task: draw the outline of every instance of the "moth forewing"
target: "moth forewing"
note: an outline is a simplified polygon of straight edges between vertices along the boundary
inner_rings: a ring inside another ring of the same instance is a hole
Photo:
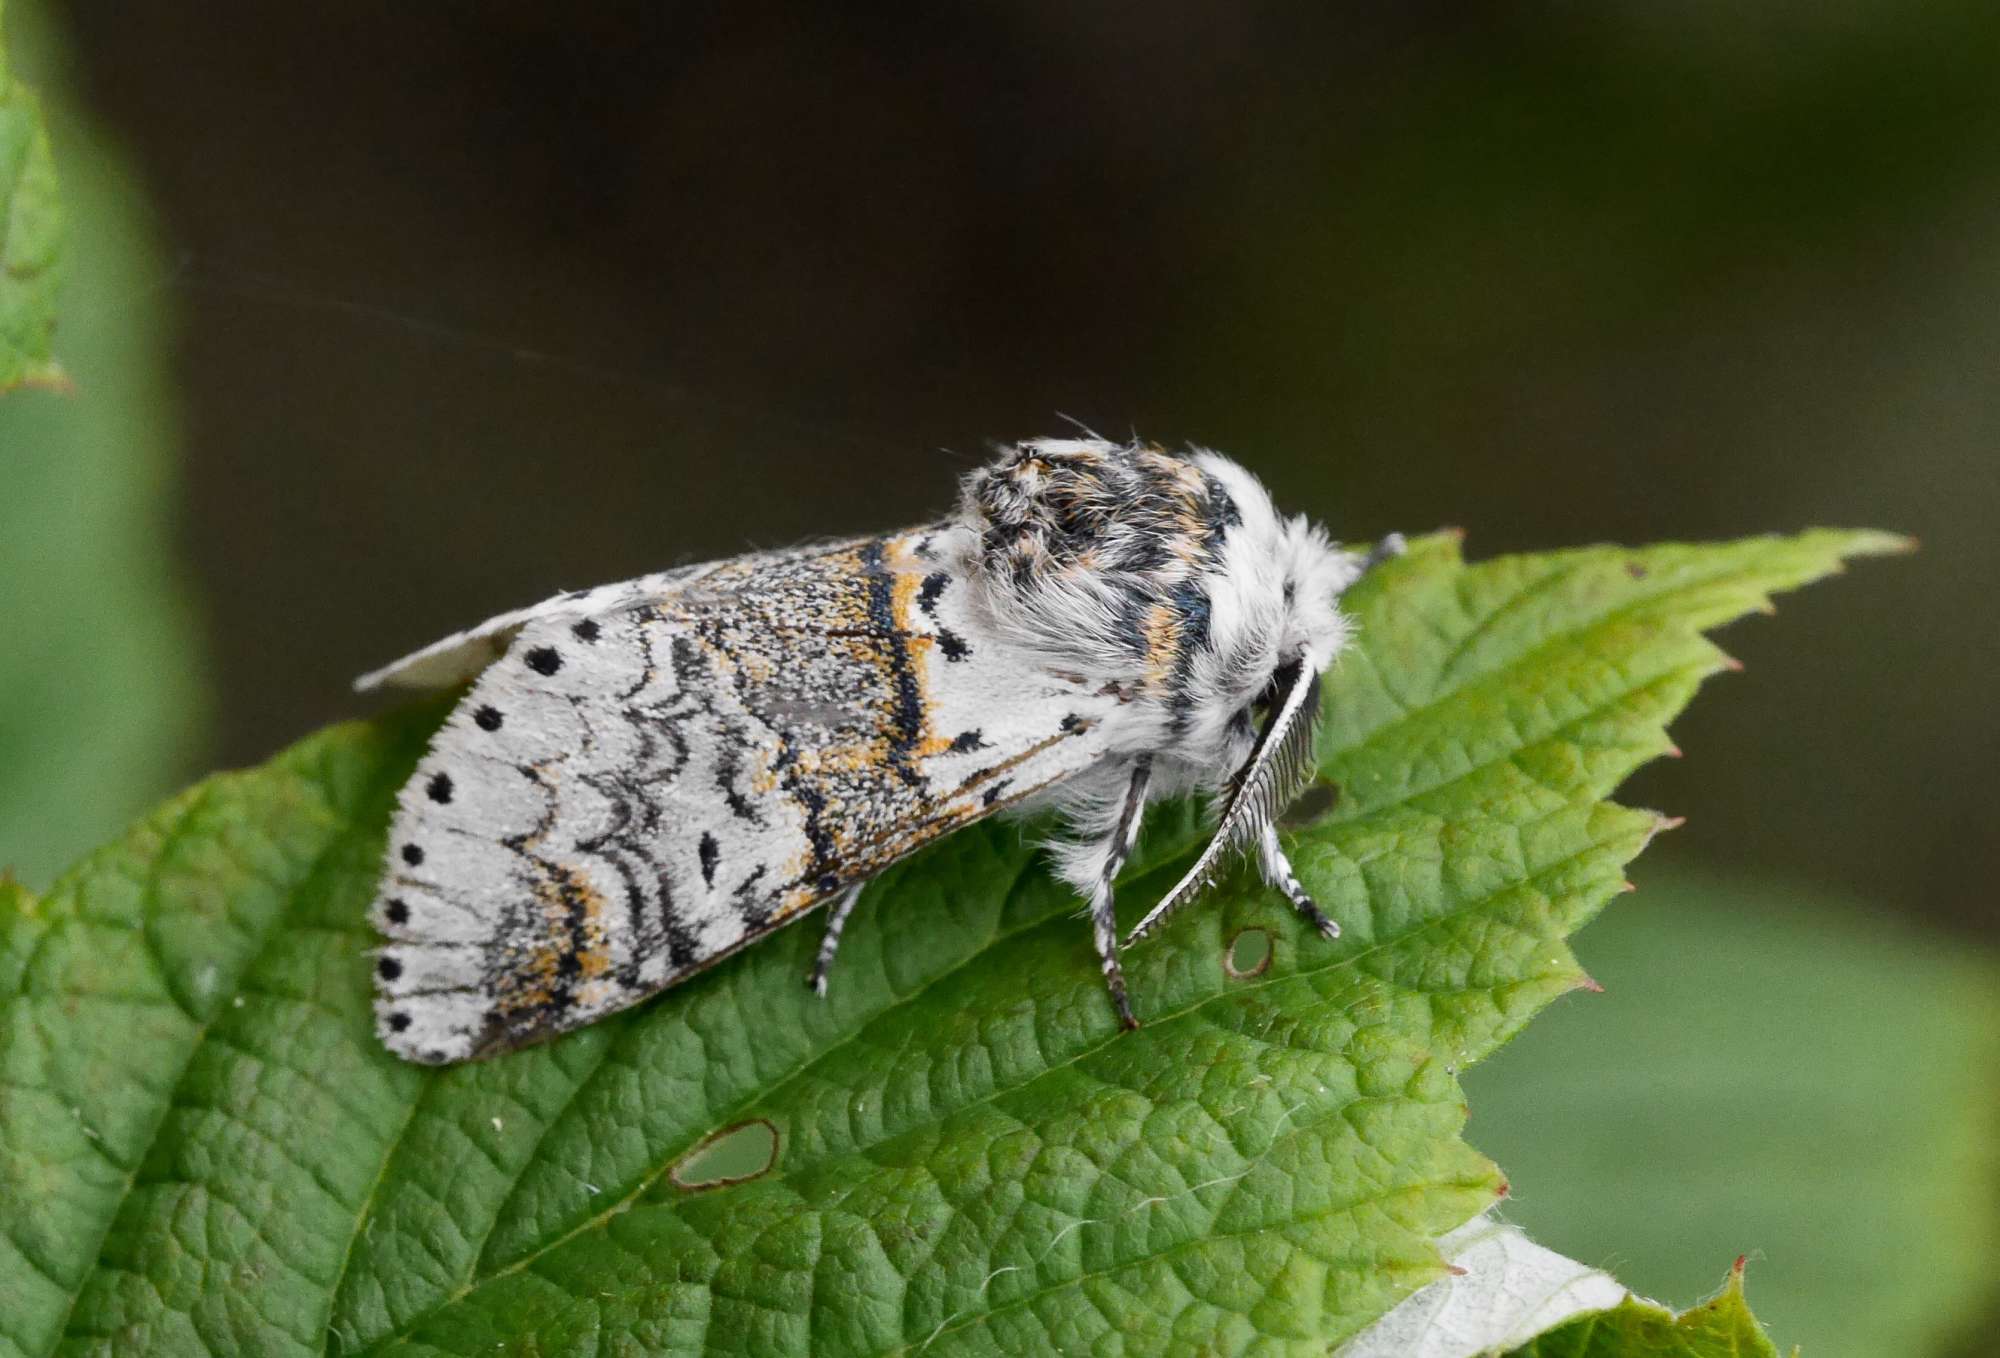
[[[1211,838],[1187,873],[1125,937],[1126,947],[1150,934],[1167,916],[1206,890],[1233,856],[1253,847],[1282,811],[1310,779],[1314,734],[1319,712],[1321,675],[1297,657],[1280,666],[1274,677],[1274,697],[1270,714],[1245,762],[1230,779],[1228,798]]]
[[[1018,653],[980,634],[962,582],[943,562],[922,557],[922,531],[720,563],[681,588],[609,593],[605,612],[573,599],[505,618],[501,657],[479,673],[401,797],[374,923],[390,942],[377,958],[378,1026],[392,1050],[421,1061],[446,1061],[500,1051],[590,1022],[702,970],[955,828],[1002,810],[1100,761],[1107,696],[1065,690]],[[492,623],[445,645],[454,656],[500,631]],[[392,671],[407,682],[428,663]]]

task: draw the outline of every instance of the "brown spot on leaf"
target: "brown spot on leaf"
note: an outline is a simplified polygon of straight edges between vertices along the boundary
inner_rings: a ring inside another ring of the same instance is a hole
[[[1267,930],[1252,927],[1238,932],[1230,941],[1225,951],[1223,965],[1228,975],[1236,979],[1247,979],[1261,974],[1271,966],[1273,953],[1271,937]]]
[[[754,1179],[768,1173],[776,1163],[779,1147],[779,1132],[771,1122],[761,1118],[746,1121],[721,1130],[700,1142],[677,1161],[670,1171],[670,1179],[678,1187],[691,1191],[721,1187]]]

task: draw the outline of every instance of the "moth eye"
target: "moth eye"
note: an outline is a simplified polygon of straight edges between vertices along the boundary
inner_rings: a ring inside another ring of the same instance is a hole
[[[1258,707],[1268,709],[1281,703],[1299,677],[1300,662],[1293,657],[1278,665],[1269,677],[1265,686],[1255,701]]]

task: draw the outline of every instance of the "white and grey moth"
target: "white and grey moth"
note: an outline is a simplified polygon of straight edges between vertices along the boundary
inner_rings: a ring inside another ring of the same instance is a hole
[[[1213,794],[1219,811],[1213,837],[1188,874],[1124,940],[1143,937],[1241,851],[1327,937],[1339,933],[1295,879],[1272,822],[1306,776],[1322,672],[1349,639],[1338,596],[1380,555],[1343,552],[1305,518],[1281,518],[1254,477],[1222,455],[1080,439],[1021,442],[966,478],[954,515],[907,531],[708,563],[558,597],[451,637],[358,681],[357,688],[469,686],[400,796],[372,923],[388,940],[376,958],[378,1032],[394,1053],[429,1064],[487,1055],[581,1026],[674,984],[821,904],[833,904],[810,983],[823,991],[846,918],[866,880],[931,840],[990,814],[1055,809],[1068,830],[1052,847],[1057,872],[1085,898],[1117,1015],[1134,1024],[1120,967],[1112,891],[1150,800],[1190,792]]]

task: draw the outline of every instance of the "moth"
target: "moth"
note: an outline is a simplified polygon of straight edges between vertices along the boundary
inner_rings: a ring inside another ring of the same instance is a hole
[[[1304,517],[1281,518],[1261,484],[1225,456],[1085,438],[1022,441],[964,478],[953,515],[903,532],[737,557],[558,596],[455,635],[356,681],[358,689],[468,687],[399,796],[372,921],[386,941],[375,957],[377,1031],[397,1055],[432,1065],[493,1054],[581,1026],[670,986],[823,904],[831,907],[809,983],[823,994],[843,929],[866,881],[925,844],[988,815],[1055,810],[1065,830],[1050,847],[1056,872],[1085,898],[1104,977],[1120,1022],[1136,1027],[1120,964],[1113,887],[1152,800],[1194,792],[1213,797],[1215,831],[1187,874],[1127,936],[1143,938],[1244,852],[1323,936],[1340,932],[1298,883],[1273,822],[1307,775],[1322,672],[1350,640],[1339,596],[1398,539],[1365,553],[1344,551]]]

